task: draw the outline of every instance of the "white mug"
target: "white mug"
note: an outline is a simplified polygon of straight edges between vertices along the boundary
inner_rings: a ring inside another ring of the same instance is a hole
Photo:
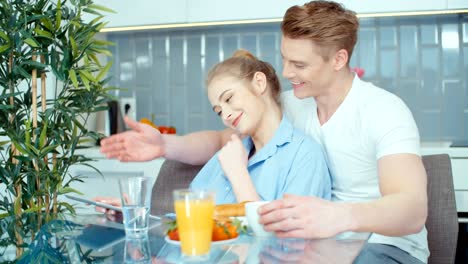
[[[248,223],[249,227],[251,228],[255,235],[261,237],[272,236],[275,234],[272,232],[268,232],[264,230],[263,225],[259,223],[259,219],[258,208],[263,205],[269,203],[269,201],[258,201],[256,202],[249,202],[245,204],[245,210]]]

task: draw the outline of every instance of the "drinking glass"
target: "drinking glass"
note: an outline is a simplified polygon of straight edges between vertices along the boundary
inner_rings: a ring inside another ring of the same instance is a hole
[[[126,238],[125,242],[124,255],[124,263],[129,264],[151,264],[152,260],[151,259],[151,253],[149,241],[149,238],[146,236],[142,238]]]
[[[176,190],[173,192],[174,198],[174,204],[176,215],[176,219],[180,238],[182,255],[184,259],[195,260],[205,260],[209,259],[209,255],[213,228],[213,219],[215,200],[215,193],[201,190],[192,190],[185,189],[181,190]]]
[[[151,200],[152,180],[148,177],[129,177],[127,178],[119,178],[119,184],[122,206],[123,221],[127,238],[140,238],[147,235],[148,231],[149,213]]]

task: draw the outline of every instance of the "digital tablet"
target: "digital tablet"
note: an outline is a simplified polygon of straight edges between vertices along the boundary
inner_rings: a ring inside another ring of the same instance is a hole
[[[89,248],[94,250],[101,251],[122,241],[125,239],[125,233],[124,229],[119,229],[111,227],[99,225],[92,224],[85,227],[80,235],[75,238],[75,241],[81,245]]]

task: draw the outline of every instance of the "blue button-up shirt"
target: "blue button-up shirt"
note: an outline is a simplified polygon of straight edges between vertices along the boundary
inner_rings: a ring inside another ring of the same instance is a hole
[[[324,153],[320,145],[312,139],[293,127],[284,115],[279,127],[270,141],[253,156],[249,159],[247,168],[253,183],[261,200],[272,200],[281,198],[285,193],[301,195],[315,196],[326,199],[331,199],[331,180]],[[190,188],[216,191],[216,204],[235,203],[241,201],[237,201],[230,182],[223,171],[218,160],[217,152],[206,164],[192,181]],[[248,154],[254,146],[251,137],[247,137],[242,140]]]

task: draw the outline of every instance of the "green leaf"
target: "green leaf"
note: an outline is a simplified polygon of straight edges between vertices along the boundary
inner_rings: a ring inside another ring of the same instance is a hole
[[[69,38],[72,48],[72,52],[73,56],[76,56],[78,53],[78,49],[74,38],[72,37],[74,36],[70,36]]]
[[[115,11],[111,9],[100,5],[92,4],[87,7],[98,10],[107,12],[112,13],[116,13]]]
[[[59,0],[57,1],[56,16],[55,29],[58,30],[60,28],[61,24],[61,18],[62,14],[61,7],[61,0]]]
[[[95,40],[94,39],[93,44],[101,46],[114,46],[115,44],[114,42],[101,40]]]
[[[83,193],[73,188],[69,187],[64,187],[66,188],[59,188],[58,190],[58,194],[74,193],[82,195],[84,195]]]
[[[43,124],[44,122],[43,128],[42,128],[39,140],[39,147],[42,148],[44,147],[46,139],[47,132],[48,122],[44,121]]]
[[[31,125],[29,120],[25,120],[25,127],[26,125],[25,134],[25,144],[27,145],[31,144],[31,137],[30,133]]]
[[[24,148],[19,143],[14,141],[13,144],[18,151],[24,155],[30,155],[31,153]]]
[[[34,30],[37,34],[38,35],[42,37],[48,38],[49,39],[53,39],[53,37],[51,33],[47,31],[42,30],[38,28],[34,28],[36,29]]]
[[[81,71],[79,74],[81,78],[83,83],[88,91],[90,91],[90,86],[89,81],[85,76],[81,74]]]
[[[70,69],[69,74],[69,76],[75,88],[79,88],[79,86],[75,71],[72,69]]]
[[[55,144],[54,145],[50,145],[46,147],[41,149],[40,153],[38,153],[39,158],[43,158],[44,157],[48,154],[52,152],[52,150],[53,150],[59,146]]]
[[[10,39],[6,33],[2,31],[0,31],[0,38],[4,39],[6,42],[10,42]]]
[[[28,60],[24,60],[26,61],[23,61],[21,65],[28,65],[33,66],[40,69],[43,69],[47,67],[48,66],[44,64],[36,61]]]
[[[92,74],[88,71],[84,70],[79,70],[80,76],[84,75],[87,79],[91,81],[96,82],[96,80]]]
[[[108,72],[112,66],[112,61],[111,61],[107,63],[105,67],[103,67],[99,73],[96,78],[98,82],[99,81],[108,73]]]
[[[63,202],[59,202],[58,205],[61,206],[65,207],[71,214],[76,214],[76,212],[74,208],[69,203]]]
[[[39,20],[43,23],[41,24],[50,31],[53,31],[53,29],[51,21],[49,18],[43,18]]]
[[[34,206],[29,208],[25,210],[24,209],[24,213],[30,213],[39,211],[39,210],[43,208],[39,206]]]
[[[12,46],[9,44],[4,45],[0,46],[0,53],[2,53],[10,48]]]
[[[89,8],[84,8],[83,11],[84,12],[91,14],[92,14],[96,15],[101,16],[102,14],[98,12],[93,9]]]
[[[23,41],[28,44],[30,46],[35,47],[39,47],[39,46],[36,41],[32,38],[28,38]]]
[[[20,66],[19,65],[13,68],[15,69],[13,71],[16,73],[18,73],[27,79],[31,79],[32,77],[30,73],[29,73]]]
[[[96,64],[97,65],[101,67],[101,63],[100,62],[95,54],[89,54],[88,57],[92,59],[91,60],[95,62]]]

